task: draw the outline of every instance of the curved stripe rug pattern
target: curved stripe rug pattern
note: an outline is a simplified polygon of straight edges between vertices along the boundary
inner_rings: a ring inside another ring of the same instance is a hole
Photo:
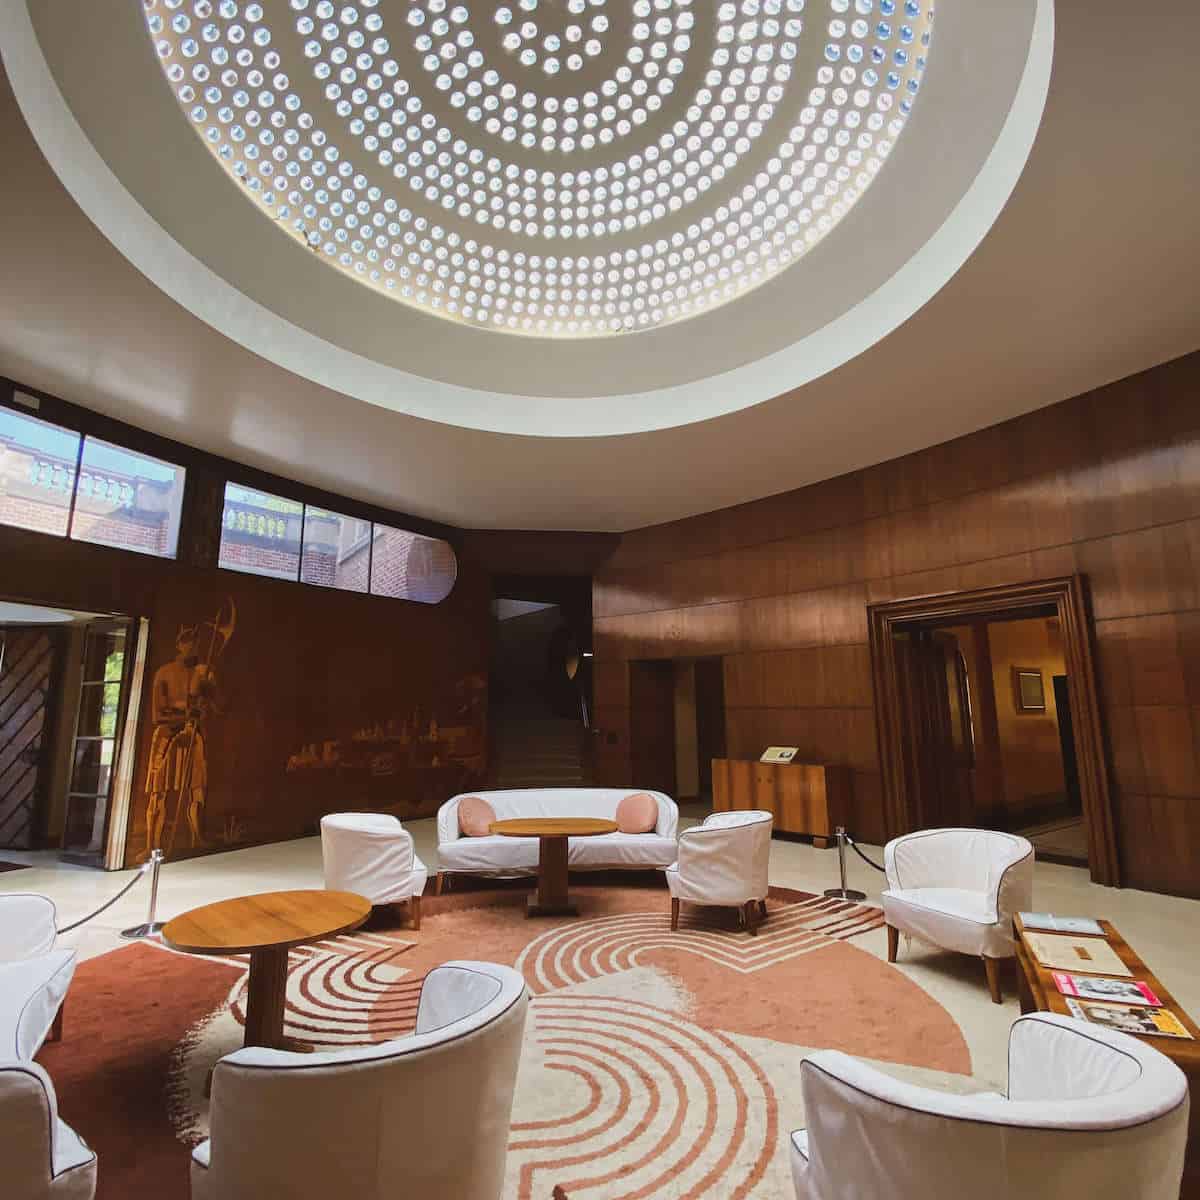
[[[372,929],[293,951],[290,964],[285,1032],[319,1047],[344,1047],[404,1036],[414,1025],[422,978],[432,967],[453,958],[483,958],[512,964],[526,976],[532,998],[515,1102],[504,1197],[508,1200],[791,1200],[786,1133],[803,1123],[798,1064],[813,1048],[834,1047],[897,1067],[968,1076],[971,1058],[956,1022],[922,988],[854,942],[882,925],[880,909],[774,888],[757,937],[737,928],[731,911],[686,907],[679,931],[670,931],[666,893],[656,888],[587,885],[573,891],[583,910],[577,919],[525,920],[523,891],[495,890],[427,899],[422,930]],[[240,971],[226,1002],[189,1033],[171,1069],[177,1137],[188,1143],[206,1134],[205,1074],[217,1058],[240,1044],[246,961],[230,959]]]

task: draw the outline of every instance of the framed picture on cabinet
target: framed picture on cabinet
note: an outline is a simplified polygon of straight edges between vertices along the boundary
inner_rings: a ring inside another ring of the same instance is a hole
[[[1018,713],[1039,712],[1046,712],[1046,699],[1042,671],[1037,668],[1013,667],[1012,671],[1015,709]]]

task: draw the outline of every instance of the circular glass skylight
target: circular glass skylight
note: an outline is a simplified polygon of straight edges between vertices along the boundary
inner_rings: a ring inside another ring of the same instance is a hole
[[[730,301],[796,262],[830,231],[862,196],[891,152],[915,103],[932,36],[932,0],[516,0],[472,6],[450,0],[143,0],[147,31],[179,104],[225,170],[280,228],[361,282],[427,312],[498,331],[565,338],[618,334],[682,320]]]

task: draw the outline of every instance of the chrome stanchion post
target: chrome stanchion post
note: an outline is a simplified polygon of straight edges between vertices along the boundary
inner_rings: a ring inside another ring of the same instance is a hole
[[[836,829],[836,834],[841,887],[825,890],[824,897],[837,898],[847,900],[865,900],[867,895],[863,892],[847,888],[846,861],[846,829],[840,825]]]
[[[148,916],[146,923],[122,931],[121,936],[127,939],[143,939],[157,935],[163,927],[164,923],[156,920],[156,912],[160,866],[164,858],[162,850],[156,847],[151,853],[150,860],[151,882]]]

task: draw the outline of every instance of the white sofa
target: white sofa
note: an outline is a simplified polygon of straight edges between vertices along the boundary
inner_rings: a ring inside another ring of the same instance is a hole
[[[1179,1068],[1152,1046],[1130,1037],[1057,1015],[1035,1014],[1016,1020],[1010,1031],[1008,1094],[954,1095],[907,1083],[836,1051],[816,1052],[801,1065],[801,1088],[809,1128],[792,1133],[792,1165],[796,1200],[842,1200],[853,1196],[898,1200],[1061,1200],[1179,1200],[1188,1122],[1188,1083]]]
[[[372,1046],[311,1054],[248,1047],[221,1058],[212,1076],[210,1137],[193,1150],[191,1200],[330,1200],[334,1197],[423,1197],[462,1200],[500,1200],[514,1091],[528,1004],[524,978],[511,968],[490,963],[450,962],[428,972],[420,994],[414,1034]]]
[[[614,834],[568,839],[568,865],[570,869],[664,869],[677,860],[678,807],[666,793],[632,788],[573,788],[517,789],[465,793],[455,796],[440,807],[438,814],[439,871],[437,885],[440,891],[444,876],[463,873],[503,877],[537,873],[539,853],[538,838],[468,837],[460,832],[458,806],[469,794],[487,801],[498,819],[583,817],[615,820],[617,806],[624,797],[642,791],[656,799],[659,815],[653,832],[642,834]]]
[[[896,838],[887,844],[884,857],[887,885],[881,896],[888,933],[888,960],[896,961],[899,933],[903,932],[935,946],[982,958],[993,1002],[1001,1003],[998,960],[1014,957],[1013,915],[1032,908],[1035,851],[1028,840],[1017,835],[979,829],[949,828],[923,830]]]

